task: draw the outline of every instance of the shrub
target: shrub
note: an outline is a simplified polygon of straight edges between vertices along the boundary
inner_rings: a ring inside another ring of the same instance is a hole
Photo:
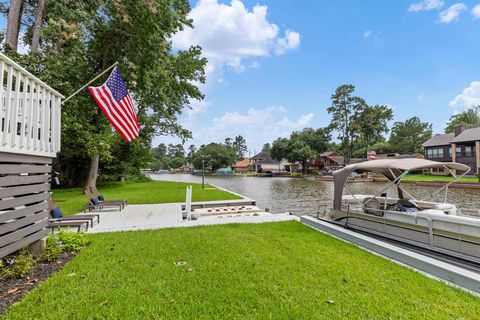
[[[3,260],[0,259],[0,279],[4,279],[2,278],[6,277],[7,268]]]
[[[71,253],[79,251],[86,246],[89,242],[85,233],[83,232],[71,232],[62,230],[57,233],[59,243],[62,248],[63,252]]]
[[[42,255],[42,260],[50,262],[58,258],[58,257],[62,252],[63,249],[56,234],[50,234],[47,238],[46,242],[46,246],[45,250]]]
[[[20,278],[24,277],[29,274],[30,271],[33,267],[36,261],[32,254],[26,249],[23,249],[16,255],[6,260],[8,265],[4,265],[2,262],[1,271],[2,277],[9,278]]]

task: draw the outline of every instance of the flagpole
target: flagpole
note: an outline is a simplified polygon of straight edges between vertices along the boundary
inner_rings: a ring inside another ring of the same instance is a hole
[[[69,96],[64,100],[62,101],[62,105],[63,104],[76,95],[85,88],[93,82],[99,78],[107,72],[113,68],[119,63],[117,62],[115,62],[115,63],[106,69],[98,75],[91,80],[86,84]]]

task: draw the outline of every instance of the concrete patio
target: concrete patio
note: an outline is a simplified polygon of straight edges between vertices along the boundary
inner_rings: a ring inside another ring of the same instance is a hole
[[[259,223],[283,221],[296,220],[300,218],[286,213],[276,214],[263,213],[257,216],[250,216],[214,217],[207,217],[196,220],[189,221],[183,220],[182,209],[183,203],[168,203],[164,204],[129,205],[121,211],[103,210],[95,213],[101,213],[100,223],[95,225],[87,231],[90,233],[111,232],[156,229],[182,227],[190,227],[206,225],[226,224],[233,223]],[[212,202],[212,205],[218,205],[218,202]],[[208,205],[209,201],[203,204]]]

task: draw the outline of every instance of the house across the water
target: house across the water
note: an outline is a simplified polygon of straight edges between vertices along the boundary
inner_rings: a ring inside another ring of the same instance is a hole
[[[250,167],[250,171],[262,173],[277,172],[282,171],[280,166],[280,162],[276,160],[272,159],[272,158],[269,152],[263,151],[261,152],[250,159],[251,160]]]
[[[471,174],[479,174],[480,160],[480,127],[476,128],[466,129],[462,126],[461,127],[457,127],[453,133],[441,134],[437,134],[423,144],[425,156],[425,159],[443,162],[457,162],[468,165],[472,169]],[[441,174],[447,173],[441,169],[437,169],[432,173]]]
[[[231,166],[232,170],[236,173],[244,173],[249,171],[251,160],[247,158],[236,162],[235,164]]]

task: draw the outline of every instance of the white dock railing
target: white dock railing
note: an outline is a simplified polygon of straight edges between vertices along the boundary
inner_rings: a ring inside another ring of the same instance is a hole
[[[5,55],[0,52],[0,101],[1,111],[0,134],[0,152],[24,154],[37,156],[54,157],[60,150],[61,128],[61,99],[64,98],[61,94],[27,71]]]

